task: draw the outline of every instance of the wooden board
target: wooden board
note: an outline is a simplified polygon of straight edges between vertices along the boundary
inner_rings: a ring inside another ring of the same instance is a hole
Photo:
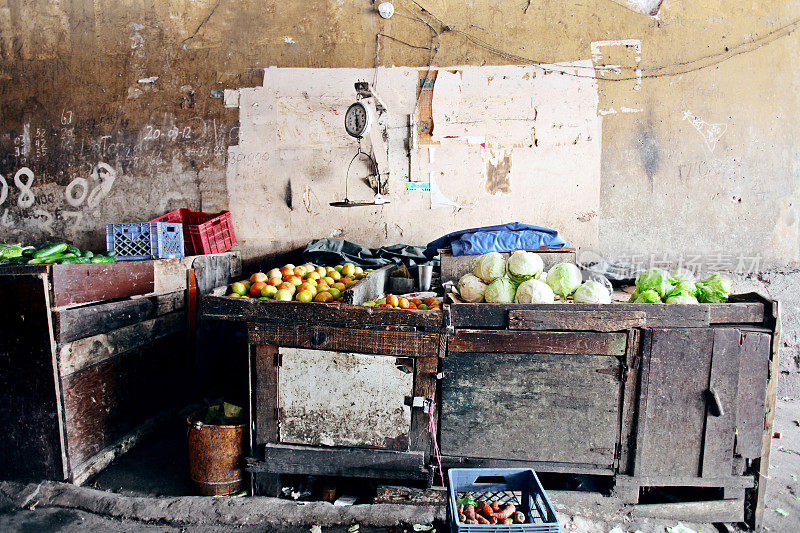
[[[182,351],[185,341],[184,334],[176,334],[127,353],[109,359],[63,378],[62,383],[70,462],[77,465],[91,458],[153,416],[166,409],[174,407],[183,397],[185,359]]]
[[[58,346],[59,361],[58,366],[62,378],[96,364],[130,351],[138,349],[157,340],[186,330],[186,314],[182,311],[177,311],[166,315],[136,323],[105,333],[63,344]]]
[[[279,443],[279,428],[278,415],[279,411],[278,386],[280,367],[274,363],[278,353],[278,347],[273,345],[253,345],[251,349],[251,371],[250,375],[252,426],[252,452],[258,456],[263,456],[265,445]],[[280,475],[264,472],[253,474],[253,484],[254,494],[268,496],[277,497],[281,491]]]
[[[771,335],[765,333],[743,332],[741,336],[741,351],[739,359],[738,384],[738,400],[735,408],[736,430],[736,454],[748,459],[754,459],[761,456],[762,450],[762,440],[765,430],[765,420],[764,422],[767,384],[769,375]]]
[[[194,256],[190,267],[195,270],[197,282],[198,291],[201,296],[210,293],[214,288],[228,285],[235,279],[241,275],[241,258],[239,252],[225,252],[225,253]]]
[[[521,353],[581,354],[622,356],[625,350],[627,334],[623,333],[577,332],[540,332],[530,333],[515,331],[467,330],[458,330],[448,341],[448,351],[453,352]]]
[[[269,301],[218,296],[218,292],[225,293],[226,287],[201,300],[201,318],[221,320],[230,320],[244,322],[269,322],[285,324],[307,323],[337,325],[346,327],[383,326],[397,326],[403,328],[415,328],[427,331],[440,331],[442,327],[442,313],[438,311],[423,311],[384,309],[357,305],[314,303]]]
[[[619,428],[620,361],[615,358],[593,355],[537,354],[451,353],[443,362],[444,379],[442,383],[441,448],[444,455],[542,461],[588,463],[612,469]]]
[[[44,479],[65,480],[69,473],[62,440],[60,395],[59,384],[54,377],[55,358],[51,341],[46,273],[28,275],[0,275],[0,340],[0,430],[3,436],[0,440],[0,479],[38,481]]]
[[[251,323],[248,328],[250,344],[271,344],[280,346],[361,353],[370,353],[383,355],[420,356],[437,354],[439,346],[439,335],[434,333],[361,329],[301,324],[290,326],[271,323]]]
[[[702,458],[702,438],[705,425],[706,407],[705,393],[708,388],[714,337],[713,329],[652,329],[646,337],[648,345],[645,352],[644,365],[637,423],[637,437],[634,470],[636,476],[699,476]]]
[[[183,309],[185,305],[185,295],[183,291],[148,297],[123,300],[58,310],[54,312],[54,328],[57,342],[62,344],[111,331]]]
[[[469,255],[454,257],[449,249],[439,250],[441,269],[441,282],[453,281],[457,282],[462,276],[473,271],[475,261],[480,255]],[[539,255],[543,262],[545,271],[550,269],[554,265],[562,262],[575,264],[576,260],[576,251],[572,248],[566,248],[564,249],[551,249],[531,250]],[[511,253],[503,253],[502,255],[507,259]]]
[[[600,309],[593,311],[572,310],[554,306],[550,310],[508,310],[509,329],[518,330],[536,330],[599,331],[603,332],[624,331],[630,328],[643,327],[646,320],[646,312],[614,309]]]
[[[434,419],[438,420],[440,407],[438,400],[436,376],[439,368],[440,356],[444,350],[440,344],[440,352],[429,356],[418,357],[414,362],[414,387],[413,396],[430,399],[434,410]],[[429,428],[429,414],[424,408],[414,407],[411,414],[411,430],[409,435],[410,449],[423,452],[427,461],[433,451],[431,435]]]
[[[278,359],[280,366],[278,388],[281,413],[280,442],[290,444],[334,446],[363,446],[404,451],[409,450],[409,430],[411,426],[411,407],[405,404],[405,399],[413,394],[414,377],[396,358],[377,355],[279,347]]]
[[[131,261],[126,262],[65,265],[54,265],[51,272],[52,282],[53,306],[58,307],[89,302],[122,298],[151,293],[155,290],[154,264],[158,261]]]
[[[492,458],[483,458],[443,455],[442,460],[444,469],[455,468],[529,468],[537,472],[560,473],[595,475],[602,475],[607,476],[613,471],[613,467],[571,462],[535,461]]]
[[[388,265],[368,273],[366,277],[356,282],[356,284],[348,290],[343,293],[343,304],[361,305],[366,301],[371,300],[385,294],[390,271],[391,272],[398,266],[394,265]]]
[[[636,399],[639,393],[642,343],[642,329],[637,329],[629,329],[625,357],[625,378],[622,383],[620,421],[620,450],[617,467],[619,473],[633,473],[632,453],[635,447],[635,415]]]
[[[700,523],[710,523],[714,522],[727,523],[735,523],[742,522],[744,518],[744,502],[740,499],[726,499],[708,501],[634,505],[630,509],[630,515],[636,517],[646,517],[667,519],[671,520],[678,519],[689,522]]]
[[[431,476],[429,471],[425,466],[423,452],[409,452],[356,448],[334,448],[301,446],[281,444],[266,444],[263,461],[249,461],[248,470],[262,472],[286,474],[299,474],[354,477],[364,477],[384,479],[406,479],[427,480]]]
[[[703,477],[718,477],[731,475],[736,427],[737,388],[739,377],[739,357],[741,346],[742,333],[737,328],[715,328],[711,370],[710,375],[709,388],[718,398],[722,412],[715,411],[712,400],[708,402],[704,440],[701,473]]]
[[[765,319],[765,305],[761,302],[733,302],[722,304],[709,304],[710,316],[710,320],[711,324],[762,324]]]

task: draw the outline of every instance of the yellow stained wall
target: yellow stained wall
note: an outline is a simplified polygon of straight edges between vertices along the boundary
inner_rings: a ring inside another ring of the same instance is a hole
[[[228,207],[225,179],[227,146],[237,142],[237,110],[225,108],[210,91],[261,85],[263,67],[347,67],[510,64],[570,61],[591,58],[593,41],[640,39],[642,56],[607,48],[602,63],[620,62],[621,73],[608,72],[599,84],[603,117],[600,252],[614,256],[726,254],[722,262],[760,258],[761,266],[785,266],[800,263],[800,181],[798,177],[798,37],[795,32],[800,3],[780,1],[665,1],[658,19],[639,14],[609,0],[395,1],[396,14],[389,21],[378,18],[372,1],[327,0],[314,1],[150,0],[0,1],[0,176],[0,239],[68,238],[100,247],[106,221],[140,220],[180,206],[213,210]],[[636,78],[636,68],[641,67],[642,80],[608,81],[612,78]]]

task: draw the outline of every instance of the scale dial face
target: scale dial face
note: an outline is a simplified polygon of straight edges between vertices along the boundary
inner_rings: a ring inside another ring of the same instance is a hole
[[[345,116],[345,127],[348,134],[359,139],[365,136],[368,132],[370,128],[372,119],[370,109],[360,102],[354,102],[348,109]]]

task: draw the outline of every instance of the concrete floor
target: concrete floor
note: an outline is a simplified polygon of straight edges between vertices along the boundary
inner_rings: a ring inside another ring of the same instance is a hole
[[[309,526],[280,526],[280,520],[270,526],[246,524],[237,525],[223,520],[224,511],[235,514],[237,507],[217,501],[212,503],[215,507],[208,520],[167,521],[155,519],[137,520],[129,518],[143,514],[116,512],[107,505],[108,513],[97,511],[98,507],[80,504],[79,498],[60,498],[62,503],[37,505],[35,497],[21,509],[13,509],[0,491],[0,532],[84,532],[185,531],[205,533],[236,530],[246,532],[269,531],[308,532]],[[186,496],[193,494],[187,475],[186,455],[182,445],[186,429],[176,422],[171,434],[145,440],[94,479],[88,486],[135,500],[130,509],[144,509],[152,497]],[[778,403],[774,431],[782,433],[782,438],[773,440],[770,481],[768,485],[765,515],[765,530],[772,532],[800,533],[800,442],[800,402],[782,398]],[[610,504],[609,499],[590,493],[576,497],[574,493],[552,492],[551,497],[558,511],[563,531],[580,533],[661,532],[678,524],[678,520],[633,519],[617,506]],[[720,525],[683,523],[694,531],[710,532],[735,530]],[[324,527],[324,533],[345,533],[347,527]],[[208,500],[199,498],[182,499],[209,508]],[[386,531],[386,528],[372,528],[362,527],[359,532]],[[252,508],[245,505],[237,508],[244,512],[253,513]],[[185,511],[187,517],[195,516],[190,509]],[[179,497],[174,504],[176,508],[182,505]],[[89,491],[102,497],[105,492]],[[94,509],[98,512],[88,512],[84,509]],[[783,517],[778,508],[787,514]],[[221,516],[217,523],[214,516]]]

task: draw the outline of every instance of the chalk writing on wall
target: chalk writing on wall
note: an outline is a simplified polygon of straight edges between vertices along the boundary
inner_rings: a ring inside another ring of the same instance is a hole
[[[728,125],[720,123],[709,123],[697,117],[691,111],[683,110],[683,119],[689,121],[696,130],[702,137],[708,149],[713,153],[719,141],[727,130]]]

